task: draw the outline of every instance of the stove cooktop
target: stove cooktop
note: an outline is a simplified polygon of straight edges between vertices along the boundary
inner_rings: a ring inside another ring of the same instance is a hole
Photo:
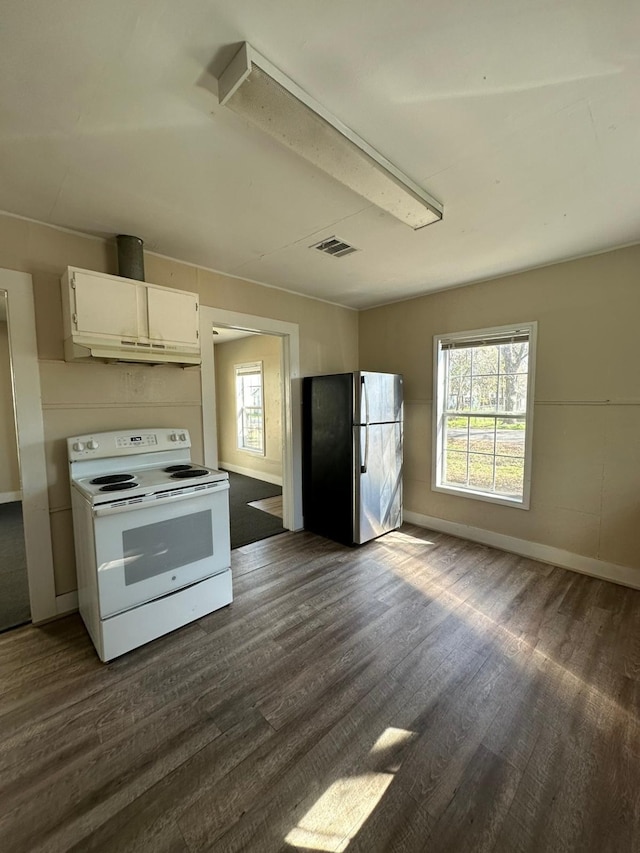
[[[210,483],[222,480],[228,480],[227,472],[208,468],[198,465],[184,463],[156,468],[146,468],[97,476],[89,476],[74,480],[74,485],[88,498],[93,501],[106,500],[109,494],[121,492],[131,497],[182,488],[200,483]],[[183,479],[189,481],[182,484]]]
[[[134,481],[127,481],[123,482],[115,482],[100,486],[99,492],[112,492],[126,490],[133,488],[136,488],[138,484]]]
[[[100,485],[106,485],[117,484],[135,479],[133,474],[113,474],[111,475],[104,475],[91,480],[91,484]]]

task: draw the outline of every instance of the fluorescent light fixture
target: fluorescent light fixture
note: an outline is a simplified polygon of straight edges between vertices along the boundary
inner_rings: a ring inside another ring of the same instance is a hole
[[[256,51],[245,41],[218,80],[219,101],[250,121],[344,185],[414,229],[418,229],[442,219],[443,206],[431,196]]]

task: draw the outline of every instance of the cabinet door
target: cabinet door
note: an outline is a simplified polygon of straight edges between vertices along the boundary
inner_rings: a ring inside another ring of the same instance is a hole
[[[73,277],[75,298],[75,331],[81,334],[100,335],[106,338],[135,340],[138,335],[137,285],[127,281],[119,281],[113,278],[76,272]]]
[[[149,334],[150,340],[166,343],[184,344],[192,346],[198,346],[198,299],[196,294],[176,291],[164,288],[147,287]]]

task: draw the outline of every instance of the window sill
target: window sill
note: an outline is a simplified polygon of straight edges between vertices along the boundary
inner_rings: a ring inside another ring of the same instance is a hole
[[[521,499],[504,496],[499,496],[493,493],[488,493],[480,491],[441,485],[436,484],[432,484],[432,491],[486,502],[514,508],[522,510],[529,510],[530,506],[528,495],[523,496]]]

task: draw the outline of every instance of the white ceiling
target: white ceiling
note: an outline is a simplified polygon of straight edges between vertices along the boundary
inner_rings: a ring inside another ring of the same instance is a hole
[[[228,343],[245,337],[258,335],[259,333],[224,327],[216,327],[213,329],[214,339],[214,345],[218,345],[224,343]]]
[[[54,224],[102,235],[134,234],[144,238],[146,248],[193,263],[355,307],[364,307],[639,241],[640,237],[640,5],[635,0],[490,0],[480,3],[469,0],[304,0],[64,0],[4,0],[0,33],[0,209]],[[216,102],[216,79],[244,39],[445,205],[444,221],[415,232],[331,179]],[[334,234],[362,250],[340,260],[307,247]]]

